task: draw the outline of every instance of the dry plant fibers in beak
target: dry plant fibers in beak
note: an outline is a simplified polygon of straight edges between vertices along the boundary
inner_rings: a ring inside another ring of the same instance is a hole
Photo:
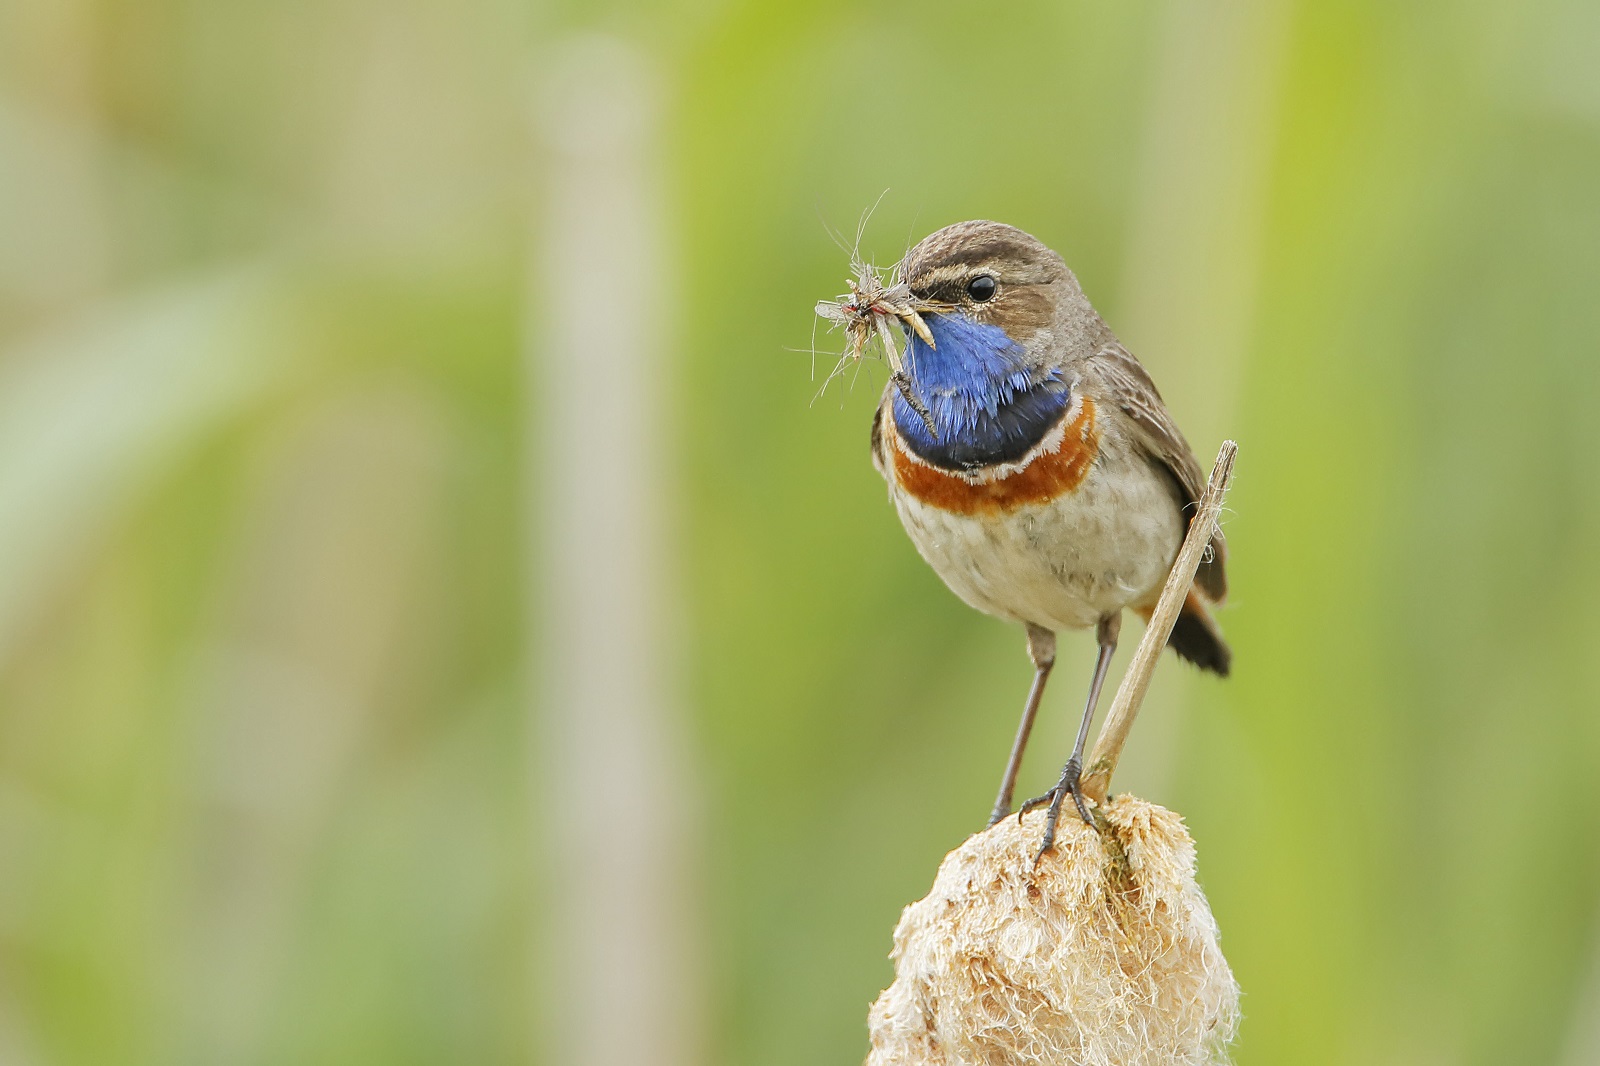
[[[848,340],[845,360],[858,361],[864,357],[875,338],[881,344],[883,356],[891,371],[891,382],[932,433],[937,431],[932,416],[917,393],[905,367],[905,359],[895,339],[890,319],[897,319],[930,348],[936,348],[935,339],[922,316],[922,312],[936,310],[936,306],[915,297],[906,285],[896,278],[886,288],[874,268],[858,261],[855,265],[856,277],[847,281],[849,291],[835,300],[818,301],[814,310],[823,320],[844,326]]]

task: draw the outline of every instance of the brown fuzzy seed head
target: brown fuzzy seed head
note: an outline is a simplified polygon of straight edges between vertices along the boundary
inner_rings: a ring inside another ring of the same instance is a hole
[[[1121,855],[1078,819],[1064,818],[1057,846],[1034,867],[1033,856],[1043,830],[1043,812],[1006,820],[969,840],[945,858],[930,895],[906,908],[894,935],[895,980],[871,1008],[869,1066],[1033,1066],[1068,1063],[1086,1066],[1165,1066],[1226,1062],[1226,1048],[1237,1026],[1239,990],[1220,951],[1217,928],[1195,877],[1195,848],[1178,815],[1136,798],[1120,795],[1103,808]]]

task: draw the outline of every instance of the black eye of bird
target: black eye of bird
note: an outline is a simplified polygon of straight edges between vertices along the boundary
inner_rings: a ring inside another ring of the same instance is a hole
[[[994,297],[998,287],[996,279],[988,275],[978,275],[970,280],[967,285],[966,290],[970,298],[976,302],[986,302]]]

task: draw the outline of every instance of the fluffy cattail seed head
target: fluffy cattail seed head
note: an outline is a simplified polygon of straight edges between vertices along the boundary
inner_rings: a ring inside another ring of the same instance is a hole
[[[1195,847],[1177,814],[1125,794],[1101,807],[1110,828],[1106,840],[1075,817],[1064,817],[1056,847],[1033,864],[1043,827],[1043,812],[1009,819],[971,838],[945,858],[929,896],[906,907],[894,935],[895,980],[871,1008],[869,1066],[1168,1066],[1223,1062],[1239,1016],[1239,990],[1219,948],[1217,927],[1195,878]]]

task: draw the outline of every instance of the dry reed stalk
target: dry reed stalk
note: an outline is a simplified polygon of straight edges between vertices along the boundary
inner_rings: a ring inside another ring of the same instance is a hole
[[[1232,476],[1238,445],[1229,439],[1221,445],[1207,486],[1173,567],[1127,670],[1119,686],[1105,722],[1089,756],[1081,780],[1084,793],[1097,802],[1104,801],[1113,772],[1173,626],[1186,599],[1198,567],[1208,550]]]

